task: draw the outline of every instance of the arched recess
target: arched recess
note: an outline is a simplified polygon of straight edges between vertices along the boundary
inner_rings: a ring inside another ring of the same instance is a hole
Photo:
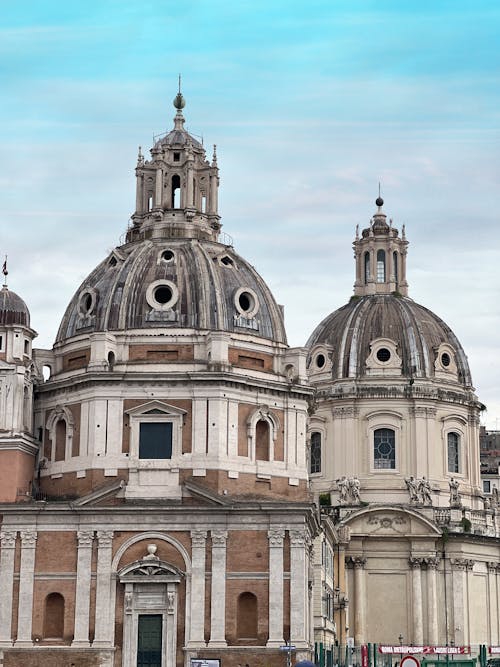
[[[52,462],[69,459],[72,454],[72,442],[74,430],[74,419],[71,410],[65,407],[58,407],[50,413],[46,424],[46,428],[49,432],[50,450],[47,454],[47,458]]]
[[[257,639],[258,635],[258,601],[256,596],[250,592],[243,592],[238,596],[237,603],[237,622],[236,633],[238,639]]]
[[[47,595],[44,606],[43,627],[43,639],[63,639],[64,635],[65,599],[61,594],[54,592]]]
[[[275,445],[280,426],[279,418],[266,406],[262,406],[253,413],[252,413],[247,422],[248,450],[248,457],[254,461],[258,460],[275,461]],[[267,458],[258,458],[258,456],[262,456],[267,452]]]

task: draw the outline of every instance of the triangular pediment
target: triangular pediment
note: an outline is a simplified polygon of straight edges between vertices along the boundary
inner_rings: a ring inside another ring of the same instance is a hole
[[[186,411],[158,400],[153,400],[125,411],[129,416],[136,417],[143,415],[151,415],[166,416],[170,415],[175,416],[181,416],[187,414]]]

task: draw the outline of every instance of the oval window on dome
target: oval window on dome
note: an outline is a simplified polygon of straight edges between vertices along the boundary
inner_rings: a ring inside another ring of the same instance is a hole
[[[377,359],[377,360],[383,363],[387,362],[391,359],[391,354],[390,350],[384,347],[377,349],[376,355]]]
[[[146,292],[146,299],[148,304],[155,310],[167,310],[173,307],[178,300],[179,294],[176,285],[170,281],[164,280],[157,280],[149,285]]]
[[[441,362],[444,367],[449,367],[451,363],[451,359],[449,354],[445,352],[441,355]]]
[[[235,294],[234,301],[236,308],[240,314],[247,318],[253,318],[259,309],[259,302],[256,294],[251,288],[239,288]]]
[[[90,315],[94,309],[95,303],[95,295],[91,291],[87,290],[81,294],[79,301],[79,309],[82,315]]]
[[[324,354],[320,353],[316,356],[315,360],[316,366],[318,369],[322,369],[325,365],[326,363],[326,359]]]

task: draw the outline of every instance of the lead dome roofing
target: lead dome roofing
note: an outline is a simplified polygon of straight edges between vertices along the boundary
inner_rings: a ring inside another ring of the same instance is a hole
[[[444,343],[449,344],[454,351],[459,383],[467,387],[473,386],[466,355],[459,341],[449,326],[433,312],[409,298],[391,294],[353,297],[350,302],[327,316],[316,328],[305,345],[310,349],[322,344],[333,347],[333,378],[363,377],[366,372],[365,362],[370,353],[370,343],[378,338],[388,338],[396,343],[398,354],[402,360],[402,372],[403,376],[428,378],[434,376],[434,364],[437,348]]]
[[[4,286],[0,291],[0,324],[5,325],[22,325],[28,327],[30,326],[30,314],[26,303],[14,292],[8,289],[7,286]]]
[[[218,243],[193,239],[161,239],[129,244],[118,248],[99,264],[78,289],[65,312],[55,341],[61,342],[77,335],[103,331],[121,331],[158,328],[180,328],[200,330],[218,330],[248,334],[286,344],[286,335],[281,311],[265,282],[254,268],[230,248]],[[172,308],[155,310],[148,301],[148,288],[158,282],[178,292],[178,299]],[[256,297],[258,308],[254,316],[249,312],[247,318],[236,305],[237,296],[242,290],[250,295],[250,301]],[[173,259],[166,261],[161,256],[166,251],[173,253]]]

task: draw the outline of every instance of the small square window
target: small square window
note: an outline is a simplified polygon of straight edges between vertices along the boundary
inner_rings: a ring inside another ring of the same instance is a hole
[[[172,422],[149,423],[145,422],[140,424],[139,445],[139,459],[172,459]]]
[[[173,155],[173,161],[175,162],[179,162],[180,160],[180,153],[178,152],[174,152]]]

